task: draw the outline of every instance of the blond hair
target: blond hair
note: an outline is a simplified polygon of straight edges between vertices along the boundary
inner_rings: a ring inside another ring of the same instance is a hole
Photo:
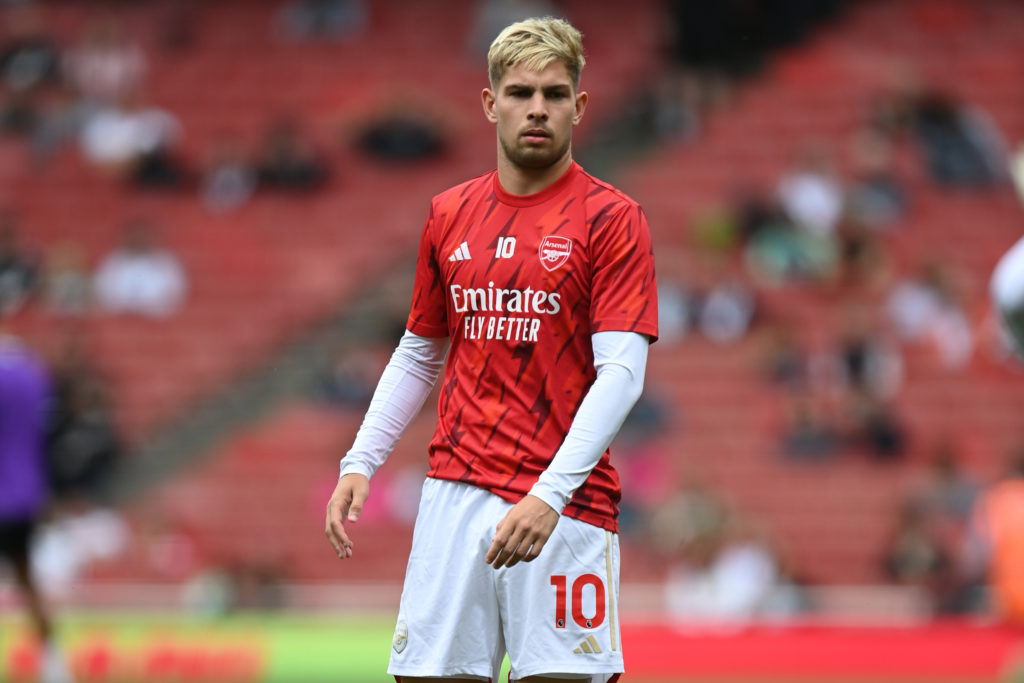
[[[582,42],[582,35],[574,26],[559,18],[548,16],[539,18],[531,18],[509,25],[493,41],[488,52],[488,70],[491,87],[495,88],[509,67],[521,65],[532,71],[540,71],[556,60],[561,60],[566,66],[574,87],[578,89],[581,73],[585,63]]]

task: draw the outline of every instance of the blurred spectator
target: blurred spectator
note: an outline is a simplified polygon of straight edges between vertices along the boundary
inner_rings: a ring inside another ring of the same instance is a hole
[[[781,599],[778,594],[781,589],[790,594],[796,587],[782,573],[777,555],[765,537],[745,521],[734,518],[717,544],[709,547],[701,555],[670,566],[666,583],[666,607],[672,618],[681,621],[689,620],[735,624],[766,617],[792,617],[802,609],[804,601],[798,597],[787,596]]]
[[[111,480],[121,455],[121,444],[114,421],[105,385],[97,374],[75,374],[57,375],[58,389],[47,446],[51,482],[57,502],[74,502],[101,503],[109,501]]]
[[[764,326],[764,332],[761,336],[761,366],[766,377],[770,382],[792,390],[798,390],[807,388],[809,356],[806,350],[798,339],[794,325],[787,321],[777,321]]]
[[[835,284],[863,295],[874,295],[888,286],[892,274],[889,255],[876,230],[870,227],[860,219],[851,215],[841,222],[837,235],[838,249],[838,265]]]
[[[29,615],[32,627],[42,647],[41,680],[45,683],[66,683],[72,680],[66,665],[56,646],[53,620],[45,604],[38,579],[30,564],[30,546],[47,504],[49,495],[44,447],[46,416],[51,388],[50,378],[42,361],[13,335],[5,312],[0,311],[0,473],[0,561],[9,564]]]
[[[925,85],[912,66],[903,63],[892,70],[887,88],[874,102],[870,117],[872,125],[892,136],[912,135],[920,146],[929,173],[933,180],[944,185],[971,187],[990,186],[1006,177],[1007,155],[1005,141],[991,118],[979,108],[962,102],[952,95]]]
[[[838,364],[839,389],[841,393],[852,392],[874,398],[888,399],[897,394],[903,383],[903,359],[898,347],[875,321],[874,311],[857,302],[847,304],[835,350],[835,359]]]
[[[128,548],[130,535],[128,525],[117,510],[108,507],[86,505],[80,508],[70,507],[62,511],[60,515],[50,520],[41,528],[38,542],[34,548],[33,569],[54,593],[67,595],[76,588],[81,577],[90,566],[98,562],[109,561],[120,556]]]
[[[936,442],[929,462],[925,478],[915,496],[921,503],[928,514],[938,521],[944,536],[959,543],[970,521],[981,488],[978,482],[965,471],[952,441],[947,437]]]
[[[215,139],[209,152],[207,162],[200,181],[200,193],[203,204],[211,211],[228,211],[243,205],[249,200],[257,186],[257,170],[243,153],[240,142],[231,134],[225,133]]]
[[[95,109],[79,99],[70,85],[65,82],[43,91],[37,99],[37,117],[31,138],[32,152],[36,161],[45,161],[50,159],[62,150],[65,145],[77,143],[80,139],[83,127]]]
[[[386,363],[386,358],[382,358],[380,350],[368,349],[343,350],[335,360],[333,365],[322,379],[320,390],[324,399],[331,404],[343,408],[365,410],[369,403],[380,375]]]
[[[914,130],[923,147],[929,171],[933,179],[941,184],[974,187],[990,186],[1005,178],[1006,151],[1004,141],[990,117],[979,108],[963,106],[948,95],[934,92],[925,94],[917,103],[914,124]]]
[[[847,398],[845,406],[848,432],[846,436],[852,446],[859,448],[876,462],[892,462],[900,459],[906,454],[909,437],[905,426],[892,401],[887,400],[864,391],[855,391]]]
[[[0,314],[9,313],[20,307],[34,291],[37,284],[38,268],[36,259],[20,246],[19,241],[17,217],[12,209],[0,209]]]
[[[986,489],[978,500],[974,513],[969,547],[973,562],[986,577],[991,593],[992,611],[1005,620],[1017,624],[1024,624],[1024,446],[1019,446],[1011,454],[1007,471],[1001,479]]]
[[[658,282],[659,341],[670,344],[680,341],[687,335],[694,314],[692,296],[681,283],[675,281],[668,277],[661,276]]]
[[[841,447],[841,434],[822,400],[805,393],[798,393],[789,397],[787,421],[784,425],[781,437],[783,454],[792,461],[807,462],[823,461],[832,459]]]
[[[673,559],[686,558],[687,562],[699,564],[718,547],[727,528],[731,512],[724,500],[701,477],[689,476],[674,494],[651,509],[648,526],[652,546],[662,558]]]
[[[146,62],[142,50],[135,44],[129,41],[115,12],[108,12],[94,20],[87,26],[78,45],[68,52],[65,59],[64,70],[70,83],[74,85],[79,95],[89,106],[99,108],[116,106],[128,95],[139,90],[143,85],[146,68]]]
[[[1021,237],[1001,256],[989,280],[989,296],[999,318],[999,333],[1007,349],[1016,351],[1020,358],[1024,359],[1024,237]],[[1015,161],[1018,166],[1016,181],[1020,195],[1024,200],[1024,146]]]
[[[275,28],[288,39],[303,40],[319,37],[324,37],[336,40],[350,39],[364,33],[369,24],[370,10],[365,0],[289,0],[280,9],[275,20]]]
[[[726,344],[738,341],[746,334],[754,318],[756,301],[754,293],[738,278],[724,275],[715,280],[700,302],[696,315],[696,324],[702,335],[715,343]]]
[[[946,436],[935,442],[923,479],[915,484],[906,497],[904,505],[914,506],[927,521],[927,527],[932,530],[936,542],[940,544],[953,563],[948,589],[935,606],[943,613],[964,613],[978,609],[978,590],[983,583],[970,566],[971,559],[966,553],[969,544],[971,520],[981,488],[976,480],[967,474],[962,467],[953,442]]]
[[[888,295],[886,302],[886,312],[895,329],[903,341],[924,344],[933,349],[944,367],[955,370],[964,367],[971,358],[974,348],[974,334],[966,314],[959,303],[959,285],[955,282],[953,272],[941,261],[933,258],[925,261],[916,274],[897,282]]]
[[[691,221],[691,230],[694,244],[705,253],[729,254],[752,234],[769,222],[769,218],[753,217],[748,224],[748,216],[743,213],[749,208],[753,208],[758,198],[753,195],[737,194],[735,206],[712,204],[698,211]],[[737,192],[744,193],[745,189]]]
[[[304,137],[297,121],[293,117],[283,116],[273,122],[266,132],[262,149],[257,162],[259,185],[264,188],[279,190],[312,190],[323,184],[327,176],[327,169],[325,163],[319,159],[312,146]]]
[[[140,187],[179,187],[185,180],[186,172],[174,153],[174,147],[181,137],[182,129],[176,117],[167,110],[149,102],[141,91],[134,91],[125,97],[121,105],[104,108],[89,118],[82,129],[80,140],[83,152],[90,162],[119,176],[130,180]]]
[[[948,601],[950,592],[956,588],[956,577],[953,559],[921,505],[914,501],[905,501],[900,507],[896,526],[885,546],[882,557],[882,570],[888,579],[901,585],[916,586],[924,589],[931,598],[933,606],[937,609]]]
[[[50,412],[47,447],[51,483],[56,501],[65,512],[72,514],[108,503],[114,472],[123,451],[109,396],[109,382],[96,365],[80,334],[70,328],[50,354],[49,363],[54,381],[54,397]]]
[[[4,98],[0,108],[0,132],[30,133],[38,123],[38,99],[42,90],[57,83],[60,78],[60,50],[55,40],[47,34],[42,23],[38,6],[29,3],[15,7],[8,12],[4,35],[0,44],[0,81]]]
[[[735,229],[738,233],[738,241],[743,244],[756,234],[763,228],[786,222],[776,198],[757,188],[746,184],[741,184],[732,190],[731,207],[730,213],[735,217]]]
[[[131,313],[158,318],[168,316],[176,312],[182,303],[187,288],[186,275],[177,257],[170,251],[159,245],[155,227],[146,221],[137,220],[129,224],[125,229],[121,245],[104,257],[94,275],[94,290],[97,303],[101,309],[115,313]]]
[[[818,2],[807,2],[803,0],[782,0],[768,4],[738,0],[727,0],[711,3],[674,0],[668,4],[667,29],[673,39],[670,47],[677,62],[706,72],[742,76],[756,71],[769,51],[798,42],[814,24],[833,16],[845,3],[841,0],[825,0]]]
[[[779,182],[778,196],[781,207],[790,220],[800,229],[818,238],[829,238],[836,232],[843,209],[844,191],[834,167],[831,150],[821,141],[804,142],[796,165],[785,173]]]
[[[83,251],[78,243],[71,241],[63,241],[52,246],[46,255],[45,268],[42,287],[45,304],[50,312],[60,315],[72,316],[83,315],[89,310],[91,303],[91,277],[85,263]]]
[[[873,229],[884,229],[905,215],[908,203],[907,191],[894,170],[892,142],[876,128],[865,127],[855,134],[851,142],[851,152],[853,171],[853,179],[847,191],[846,204],[849,215],[860,224]]]
[[[799,228],[782,216],[774,214],[768,223],[762,224],[748,239],[745,246],[743,256],[747,271],[758,285],[766,287],[783,285],[787,283],[814,283],[828,280],[834,276],[838,258],[838,246],[833,236],[815,235]]]
[[[422,160],[439,157],[445,151],[446,143],[435,121],[423,113],[410,110],[403,105],[377,115],[364,127],[358,138],[358,146],[365,153],[380,160],[397,162]]]

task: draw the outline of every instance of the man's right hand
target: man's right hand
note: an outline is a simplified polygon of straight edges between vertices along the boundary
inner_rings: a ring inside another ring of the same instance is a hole
[[[326,518],[326,536],[340,559],[345,559],[352,556],[353,543],[347,534],[344,525],[345,521],[354,522],[358,521],[363,505],[369,494],[369,481],[363,474],[349,473],[340,478],[332,495],[327,505]]]

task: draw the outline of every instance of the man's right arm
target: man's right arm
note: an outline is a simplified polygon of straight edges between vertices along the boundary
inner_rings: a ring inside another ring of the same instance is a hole
[[[341,462],[339,481],[327,507],[326,535],[340,558],[350,557],[352,553],[352,542],[344,528],[344,521],[356,522],[369,492],[369,480],[391,452],[407,426],[418,413],[441,371],[448,348],[448,338],[423,337],[406,331],[383,372],[368,409],[351,448]]]

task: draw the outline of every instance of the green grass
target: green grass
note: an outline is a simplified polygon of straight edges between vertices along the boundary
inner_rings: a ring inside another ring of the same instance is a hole
[[[60,625],[60,639],[82,683],[232,683],[392,683],[394,679],[385,673],[390,650],[393,616],[370,614],[301,615],[291,614],[253,614],[214,619],[176,614],[102,613],[77,613],[64,616]],[[26,652],[32,652],[23,619],[0,615],[0,682],[28,683]],[[640,678],[626,674],[622,683],[812,683],[982,683],[980,679],[936,681],[904,678],[898,680],[839,678],[792,679],[719,677],[702,679],[665,677]],[[1005,683],[1024,683],[1024,677],[1007,678]],[[507,662],[499,682],[507,681]]]

